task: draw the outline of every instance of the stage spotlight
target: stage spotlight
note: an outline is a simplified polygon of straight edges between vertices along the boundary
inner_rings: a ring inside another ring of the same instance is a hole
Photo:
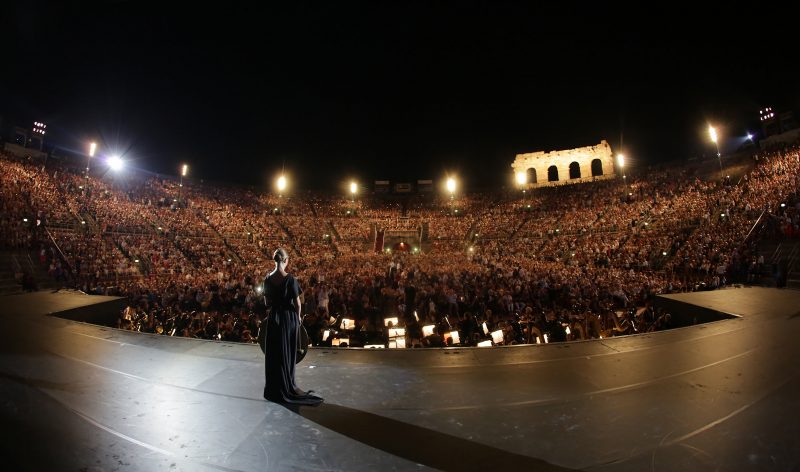
[[[491,335],[492,339],[495,344],[501,344],[504,342],[504,338],[503,331],[501,330],[496,330],[491,333]]]
[[[393,327],[398,325],[399,321],[397,317],[389,317],[391,318],[386,318],[384,319],[384,323],[385,327],[389,327],[391,326]]]
[[[115,155],[110,157],[107,162],[111,170],[116,172],[121,170],[124,166],[124,162],[120,157]]]
[[[422,327],[422,332],[424,337],[430,336],[433,335],[435,326],[433,325],[427,325]]]
[[[484,340],[486,341],[482,341],[477,344],[477,347],[492,347],[492,341],[488,340]]]

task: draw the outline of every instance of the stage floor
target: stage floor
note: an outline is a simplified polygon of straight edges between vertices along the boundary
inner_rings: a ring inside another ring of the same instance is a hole
[[[645,335],[560,344],[483,349],[478,348],[417,350],[312,349],[297,369],[298,384],[325,397],[323,406],[292,409],[262,400],[263,358],[257,346],[166,337],[119,331],[46,315],[101,299],[73,293],[39,293],[0,297],[0,374],[2,451],[7,470],[141,471],[404,470],[595,470],[600,471],[685,470],[797,470],[800,465],[800,341],[800,291],[759,288],[744,288],[669,296],[686,302],[741,316],[733,319]]]

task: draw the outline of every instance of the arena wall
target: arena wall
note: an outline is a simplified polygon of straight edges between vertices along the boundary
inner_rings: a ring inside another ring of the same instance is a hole
[[[535,187],[592,181],[613,178],[615,174],[614,160],[611,149],[607,141],[602,140],[600,144],[567,150],[546,152],[542,151],[538,152],[518,154],[511,165],[515,174],[522,172],[528,174],[527,187]],[[557,179],[552,180],[548,177],[553,167],[557,172]]]

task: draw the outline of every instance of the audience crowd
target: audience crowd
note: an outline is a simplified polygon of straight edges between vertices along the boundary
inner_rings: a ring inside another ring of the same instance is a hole
[[[385,318],[395,318],[406,330],[407,346],[473,345],[492,339],[494,344],[554,342],[647,332],[672,327],[670,316],[652,307],[655,294],[720,288],[733,282],[751,282],[763,272],[765,263],[756,246],[762,237],[798,238],[800,220],[800,152],[796,146],[755,155],[753,165],[738,182],[706,180],[688,168],[651,171],[640,177],[516,191],[447,196],[417,195],[398,198],[376,194],[345,198],[309,192],[278,196],[247,188],[132,174],[114,179],[60,162],[36,163],[3,154],[0,158],[0,245],[33,251],[54,278],[89,293],[123,295],[129,302],[119,320],[120,328],[174,336],[253,342],[266,311],[260,283],[272,268],[271,252],[280,245],[290,252],[290,269],[301,281],[306,327],[315,345],[388,344]]]

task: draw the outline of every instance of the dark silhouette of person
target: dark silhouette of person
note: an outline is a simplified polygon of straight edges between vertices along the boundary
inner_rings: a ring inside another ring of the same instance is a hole
[[[264,280],[265,303],[271,307],[267,319],[265,359],[265,379],[264,398],[273,402],[304,405],[316,405],[324,400],[310,391],[306,392],[298,388],[295,382],[295,368],[299,339],[299,329],[301,325],[301,306],[300,295],[302,291],[296,279],[286,271],[289,259],[287,252],[282,248],[278,248],[274,253],[275,268]]]

